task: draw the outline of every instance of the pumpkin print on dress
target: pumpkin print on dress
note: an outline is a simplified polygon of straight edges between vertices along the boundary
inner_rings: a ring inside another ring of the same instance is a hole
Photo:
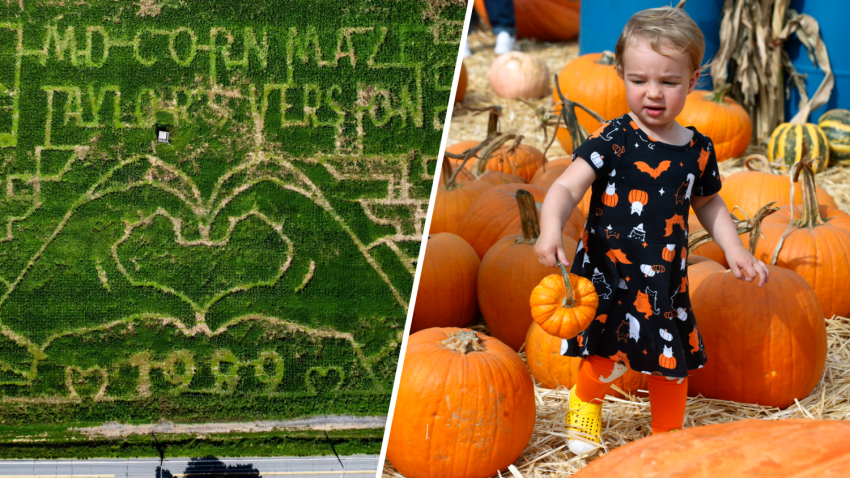
[[[672,348],[668,347],[669,346],[664,345],[663,352],[659,357],[659,363],[662,367],[671,369],[675,367],[676,363],[676,359],[672,356]]]
[[[609,183],[607,186],[605,194],[602,197],[603,204],[610,207],[614,207],[617,205],[618,199],[616,192],[615,184]]]
[[[706,363],[706,352],[699,348],[696,352],[688,340],[696,325],[687,285],[687,235],[690,203],[694,196],[715,195],[721,188],[714,151],[709,139],[690,126],[694,136],[683,145],[673,145],[655,141],[634,125],[628,115],[610,120],[610,124],[575,149],[576,156],[585,159],[596,175],[589,194],[588,216],[580,247],[571,266],[571,273],[591,279],[599,295],[597,316],[605,315],[605,322],[593,320],[581,334],[581,344],[576,338],[568,340],[561,355],[576,357],[592,355],[609,358],[639,372],[682,378]],[[622,192],[623,200],[613,201]],[[604,209],[604,217],[595,213]]]
[[[631,204],[631,213],[640,215],[644,207],[648,201],[648,196],[645,191],[637,190],[632,190],[629,194],[629,201]]]

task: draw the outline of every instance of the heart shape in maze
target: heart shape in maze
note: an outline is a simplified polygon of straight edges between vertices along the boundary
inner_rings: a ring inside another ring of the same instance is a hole
[[[77,367],[66,367],[66,385],[72,398],[91,397],[102,397],[108,385],[108,376],[105,370],[98,367],[83,370]]]
[[[228,230],[222,237],[210,240],[208,232],[199,239],[184,239],[182,220],[171,216],[163,209],[127,227],[124,235],[111,249],[119,269],[133,285],[151,287],[176,295],[189,302],[197,312],[205,312],[212,303],[227,294],[260,286],[273,286],[287,269],[293,255],[293,244],[282,232],[282,226],[273,223],[260,213],[253,212],[237,218],[231,217]]]

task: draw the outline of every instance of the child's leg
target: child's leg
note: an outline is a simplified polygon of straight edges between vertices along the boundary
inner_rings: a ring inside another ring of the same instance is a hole
[[[648,381],[652,417],[651,428],[653,434],[681,429],[684,420],[687,396],[687,377],[670,379],[662,376],[649,376]]]
[[[565,420],[568,429],[578,433],[588,440],[599,443],[599,436],[601,428],[601,416],[602,400],[611,386],[611,382],[623,374],[627,368],[606,358],[593,356],[581,360],[579,367],[579,373],[575,385],[571,391],[569,401],[569,408]],[[568,441],[570,450],[577,454],[583,454],[598,449],[594,445],[571,437]]]
[[[624,374],[627,368],[605,357],[593,356],[589,356],[580,361],[579,368],[579,372],[574,390],[578,398],[584,402],[591,402],[601,404],[605,396],[610,389],[612,382]]]

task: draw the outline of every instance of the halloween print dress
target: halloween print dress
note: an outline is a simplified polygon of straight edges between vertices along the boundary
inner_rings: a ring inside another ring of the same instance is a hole
[[[714,149],[710,139],[689,127],[695,133],[689,144],[680,146],[663,143],[649,137],[627,114],[603,124],[573,154],[584,158],[596,172],[597,178],[592,185],[590,209],[571,269],[572,273],[591,279],[599,298],[597,316],[585,330],[575,338],[562,341],[561,355],[578,357],[593,355],[606,357],[643,373],[673,377],[686,377],[689,370],[701,368],[706,361],[703,344],[689,300],[687,274],[687,238],[690,200],[692,196],[710,196],[722,189]]]

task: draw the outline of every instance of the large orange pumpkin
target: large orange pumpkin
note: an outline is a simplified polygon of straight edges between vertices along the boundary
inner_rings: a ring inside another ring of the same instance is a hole
[[[752,123],[746,110],[731,98],[727,97],[725,88],[712,92],[707,92],[703,90],[695,90],[689,94],[684,108],[676,119],[682,126],[695,126],[699,132],[711,138],[715,151],[717,161],[721,162],[727,159],[739,157],[744,154],[749,144],[752,133]]]
[[[508,173],[497,171],[487,171],[479,177],[476,182],[481,182],[491,185],[497,185],[517,183],[524,183],[525,181],[521,177]]]
[[[461,224],[460,235],[474,248],[481,258],[486,254],[487,250],[501,238],[507,235],[514,235],[523,233],[520,218],[516,202],[516,192],[522,188],[528,191],[534,196],[535,201],[542,204],[548,191],[537,186],[525,184],[506,184],[492,187],[483,193],[470,207]],[[584,220],[574,212],[564,229],[564,234],[570,237],[578,237]]]
[[[731,211],[737,206],[751,217],[765,204],[776,201],[778,206],[790,204],[790,192],[791,182],[787,174],[777,174],[767,162],[767,158],[760,155],[749,155],[744,163],[750,171],[736,172],[723,180],[723,186],[719,194]],[[823,205],[828,205],[837,208],[837,205],[831,196],[824,190],[818,187],[817,192],[818,202]],[[794,189],[794,204],[802,204],[802,188],[800,183],[796,183]],[[755,161],[761,162],[765,171],[756,170],[754,166]]]
[[[770,281],[760,288],[755,281],[749,282],[736,279],[731,271],[711,274],[704,278],[691,296],[693,312],[697,319],[705,350],[710,358],[703,368],[693,371],[689,377],[688,392],[691,397],[700,394],[706,397],[772,407],[785,408],[808,395],[818,383],[825,365],[827,342],[824,317],[817,296],[807,282],[795,272],[780,267],[768,265]]]
[[[549,170],[541,174],[542,166],[537,172],[531,182],[532,184],[549,189],[563,172],[567,168],[560,168],[558,163],[548,166],[556,161],[552,161],[545,167]],[[578,216],[580,220],[577,221],[580,232],[588,213],[592,194],[592,188],[588,188],[581,201],[577,204],[575,208],[578,212]],[[571,221],[574,219],[571,217]]]
[[[691,253],[700,256],[710,259],[720,265],[725,269],[729,268],[725,253],[713,240],[699,245],[692,250]],[[695,214],[690,214],[688,222],[689,230],[689,234],[696,232],[703,228]]]
[[[617,73],[614,64],[614,55],[609,52],[583,55],[573,60],[564,67],[558,76],[558,83],[561,91],[567,99],[581,104],[608,120],[618,117],[629,112],[624,83]],[[588,132],[595,132],[602,124],[583,110],[578,109],[576,113],[579,124]],[[565,126],[560,126],[556,133],[558,141],[569,154],[573,151],[569,133]],[[557,105],[560,101],[557,91],[553,91],[553,100]]]
[[[479,310],[477,299],[477,277],[480,264],[480,260],[474,250],[460,237],[450,233],[428,235],[426,252],[420,275],[417,297],[411,325],[411,333],[431,327],[446,327],[450,326],[461,327],[468,325],[478,317]]]
[[[545,62],[540,57],[519,51],[511,51],[496,58],[491,65],[489,72],[489,80],[494,92],[500,97],[510,99],[520,98],[527,99],[538,99],[546,96],[550,88],[550,74]]]
[[[768,478],[780,477],[788,478],[816,476],[820,478],[834,478],[845,477],[850,466],[850,424],[845,421],[800,419],[786,420],[759,420],[751,419],[690,428],[674,433],[660,433],[627,444],[594,461],[573,476],[577,478],[643,478],[647,477],[680,478],[705,478],[728,477]]]
[[[543,164],[545,160],[542,152],[531,146],[520,144],[517,148],[512,151],[512,144],[504,144],[497,152],[492,155],[490,159],[486,164],[486,169],[496,171],[513,174],[521,177],[525,183],[530,180],[534,174]]]
[[[467,150],[476,146],[481,143],[479,141],[465,140],[451,145],[446,148],[446,152],[461,155]],[[465,163],[464,168],[458,175],[456,179],[456,182],[460,183],[468,181],[473,181],[476,179],[471,170],[475,162],[475,158],[472,158]],[[451,158],[449,158],[453,170],[459,167],[462,161]]]
[[[541,176],[545,174],[554,169],[557,169],[562,171],[572,164],[571,158],[555,158],[547,161],[534,174],[529,182],[533,183]]]
[[[444,157],[443,167],[441,173],[443,184],[436,194],[429,232],[433,234],[448,232],[458,235],[462,220],[472,203],[482,194],[493,185],[482,181],[469,181],[460,183],[456,180],[450,180],[454,172],[449,159]]]
[[[580,0],[513,0],[514,5],[517,33],[518,38],[534,38],[541,41],[561,41],[574,39],[579,32],[580,14]],[[474,0],[474,6],[476,11],[485,23],[490,24],[483,0]]]
[[[704,257],[692,254],[687,258],[688,262],[687,275],[688,276],[689,294],[695,294],[702,281],[709,275],[720,272],[725,272],[727,269],[715,261]]]
[[[796,173],[802,172],[803,206],[794,206],[794,222],[784,239],[775,261],[773,259],[778,244],[792,220],[791,206],[782,206],[776,214],[765,219],[762,225],[764,237],[756,246],[755,258],[798,272],[812,287],[827,318],[833,315],[850,316],[850,219],[850,214],[828,206],[819,206],[814,190],[813,161],[805,158],[793,166]]]
[[[431,328],[409,336],[387,447],[387,458],[401,474],[409,478],[488,478],[502,472],[519,457],[529,441],[535,424],[536,413],[532,378],[519,355],[497,339],[469,330],[450,328]]]
[[[540,264],[534,252],[534,248],[539,230],[535,199],[530,193],[521,190],[516,192],[514,208],[521,211],[521,234],[512,234],[503,237],[488,250],[482,261],[478,276],[478,300],[480,309],[492,336],[496,337],[515,350],[519,350],[523,343],[528,329],[533,320],[529,304],[529,298],[533,290],[543,278],[552,273],[552,269]],[[578,244],[575,240],[566,236],[562,236],[566,254],[569,260],[573,259]]]
[[[575,385],[578,375],[578,368],[581,358],[564,356],[560,352],[562,342],[560,338],[547,334],[536,322],[532,322],[527,334],[525,343],[526,361],[531,374],[540,386],[547,388],[554,389],[560,386],[571,388]],[[629,369],[624,375],[614,381],[613,384],[622,390],[633,395],[645,395],[645,393],[638,394],[638,390],[648,391],[647,375]],[[608,394],[622,398],[627,398],[612,389]]]

